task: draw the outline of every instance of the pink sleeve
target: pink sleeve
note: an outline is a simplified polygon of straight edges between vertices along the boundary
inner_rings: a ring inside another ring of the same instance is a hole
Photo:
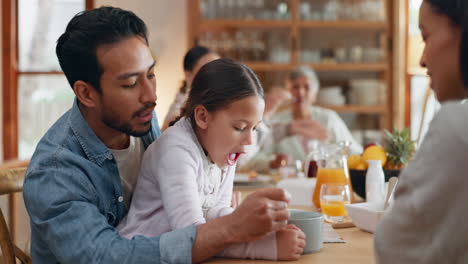
[[[258,240],[252,242],[232,245],[228,247],[222,252],[218,256],[222,257],[241,258],[258,259],[273,260],[277,260],[276,232],[271,232],[262,238]]]

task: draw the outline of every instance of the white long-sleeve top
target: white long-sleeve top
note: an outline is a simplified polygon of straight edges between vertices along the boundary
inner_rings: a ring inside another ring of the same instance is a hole
[[[232,195],[235,165],[221,169],[209,160],[198,140],[193,130],[190,119],[183,118],[173,126],[167,129],[157,141],[150,145],[144,154],[138,180],[127,217],[123,219],[118,228],[121,235],[128,238],[138,235],[157,236],[163,233],[193,225],[198,225],[219,217],[230,214],[233,210],[230,206]],[[276,259],[276,238],[275,233],[271,233],[262,239],[257,241],[229,247],[219,256],[260,259]]]
[[[445,103],[435,116],[423,141],[413,160],[401,174],[395,194],[395,201],[391,211],[386,214],[377,228],[375,236],[375,246],[378,263],[423,263],[427,264],[452,263],[468,263],[468,227],[466,223],[468,215],[467,205],[468,197],[468,104],[452,103]]]

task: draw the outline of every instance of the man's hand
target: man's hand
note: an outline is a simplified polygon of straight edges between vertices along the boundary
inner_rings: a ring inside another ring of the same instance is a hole
[[[218,218],[201,225],[197,226],[197,235],[192,250],[192,262],[196,263],[201,262],[213,256],[232,244],[249,242],[260,238],[270,232],[283,229],[287,226],[287,222],[289,215],[287,208],[291,195],[282,189],[276,188],[267,188],[258,191],[247,196],[234,212],[229,215]]]
[[[287,208],[291,195],[284,190],[277,188],[268,188],[266,189],[262,189],[249,195],[245,199],[230,216],[231,218],[231,222],[229,226],[231,230],[233,240],[237,243],[242,243],[252,241],[260,238],[268,233],[268,232],[281,230],[286,226],[289,215]]]
[[[290,123],[289,128],[289,134],[292,135],[300,135],[308,139],[327,140],[329,136],[329,134],[327,130],[323,125],[316,121],[312,120],[294,120]]]
[[[292,224],[281,230],[276,233],[277,251],[277,260],[295,260],[299,259],[303,251],[305,244],[305,234],[298,228]]]

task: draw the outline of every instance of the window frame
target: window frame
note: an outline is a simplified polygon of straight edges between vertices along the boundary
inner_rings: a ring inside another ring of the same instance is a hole
[[[2,104],[2,116],[3,132],[2,136],[3,148],[3,160],[13,160],[18,159],[19,140],[18,133],[19,118],[18,113],[18,81],[20,75],[63,75],[64,73],[60,71],[19,71],[18,38],[18,4],[19,0],[3,0],[1,13],[2,25],[2,79],[3,95],[1,100]],[[17,198],[15,194],[11,194],[8,198],[9,224],[12,241],[16,241],[17,202]],[[85,10],[89,10],[94,8],[95,4],[94,0],[85,0]]]

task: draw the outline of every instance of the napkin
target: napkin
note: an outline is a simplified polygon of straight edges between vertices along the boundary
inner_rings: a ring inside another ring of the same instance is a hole
[[[293,178],[289,179],[284,179],[277,183],[277,187],[282,188],[286,190],[291,194],[291,198],[290,205],[301,206],[313,206],[312,201],[312,197],[315,187],[316,182],[316,178]]]
[[[324,243],[345,243],[345,239],[344,241],[340,236],[333,228],[330,224],[326,223],[324,223],[323,234]]]

